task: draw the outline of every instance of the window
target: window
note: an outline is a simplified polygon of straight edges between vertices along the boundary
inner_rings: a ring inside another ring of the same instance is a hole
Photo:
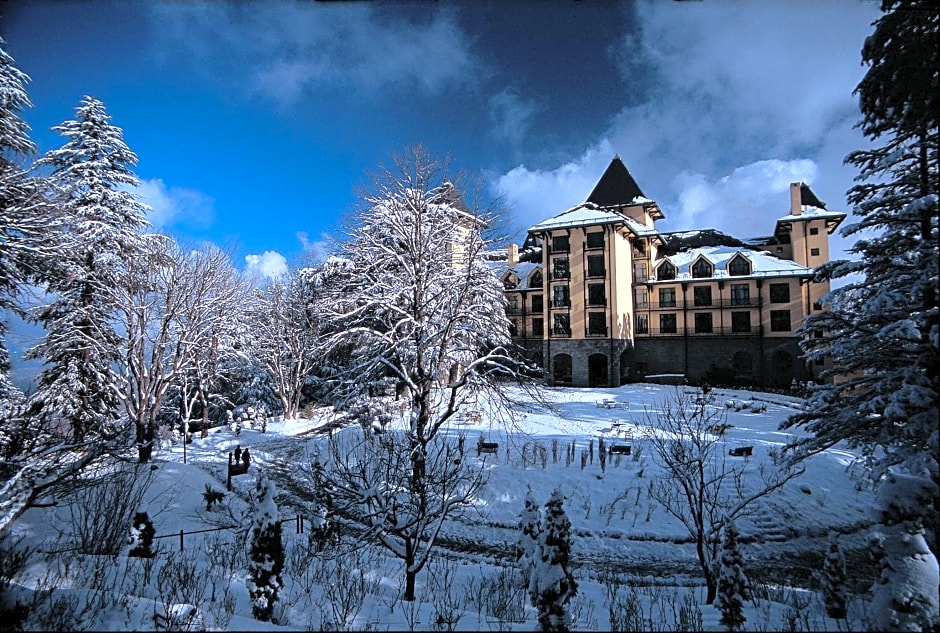
[[[586,246],[589,249],[603,249],[604,245],[604,232],[590,232],[592,233],[587,233],[586,237],[587,241]]]
[[[713,333],[713,325],[712,314],[709,312],[695,313],[695,333]]]
[[[544,322],[543,318],[533,318],[532,323],[532,335],[540,337],[544,335]]]
[[[554,252],[569,252],[569,239],[567,235],[563,235],[559,236],[552,236],[552,246],[551,250]]]
[[[588,305],[593,306],[602,306],[606,305],[605,290],[605,285],[602,283],[593,283],[588,285]]]
[[[659,307],[676,307],[676,292],[674,288],[659,288]]]
[[[750,300],[749,293],[749,284],[731,284],[731,305],[735,306],[744,305],[748,305]]]
[[[731,312],[731,329],[732,333],[747,333],[751,331],[750,314],[749,312]]]
[[[539,294],[533,294],[532,297],[532,312],[540,313],[544,310],[543,299],[543,295]]]
[[[693,288],[693,293],[694,306],[700,307],[712,305],[712,288],[709,286],[698,286]]]
[[[636,318],[636,333],[641,334],[647,334],[649,331],[649,324],[648,315],[644,314],[639,314]]]
[[[660,314],[660,333],[677,333],[677,323],[676,314]]]
[[[790,310],[770,310],[771,327],[771,331],[776,332],[787,332],[791,331],[790,314]]]
[[[504,283],[504,289],[508,290],[516,288],[518,284],[518,279],[514,275],[510,274],[504,279],[503,285]]]
[[[569,259],[566,257],[552,259],[552,263],[553,267],[552,274],[553,279],[567,279],[569,276]]]
[[[604,255],[589,255],[587,258],[587,277],[603,277],[605,274],[604,259]]]
[[[819,229],[815,227],[809,229],[809,234],[812,235],[818,235]]]
[[[541,287],[543,284],[543,276],[541,271],[537,271],[532,274],[530,281],[530,287]]]
[[[815,311],[821,311],[823,308],[821,302],[813,302],[812,309]]]
[[[820,248],[811,248],[810,251],[810,255],[813,256],[819,256],[820,252]]]
[[[749,262],[744,256],[736,256],[729,262],[728,269],[729,275],[734,276],[745,276],[751,274],[751,267]]]
[[[648,306],[648,291],[645,289],[636,289],[636,303],[638,308],[644,308]]]
[[[571,336],[569,315],[565,314],[555,314],[553,321],[553,335]]]
[[[634,273],[635,281],[639,283],[645,283],[648,279],[648,271],[647,264],[643,263],[634,265]]]
[[[673,266],[670,262],[666,261],[659,266],[657,274],[657,278],[660,280],[672,280],[676,278],[677,271],[675,266]]]
[[[770,286],[770,303],[788,303],[790,300],[790,291],[789,284],[775,284],[773,282]]]
[[[635,253],[640,256],[645,256],[646,252],[646,241],[641,239],[636,239],[633,243]]]
[[[706,259],[700,259],[694,263],[692,267],[692,278],[707,278],[713,276],[713,267]]]
[[[553,288],[553,307],[566,307],[570,305],[570,297],[568,285],[558,285]]]
[[[606,314],[603,312],[590,312],[588,315],[588,335],[603,336],[607,335],[606,318]]]
[[[508,309],[509,313],[514,313],[518,311],[518,297],[516,296],[507,297]]]

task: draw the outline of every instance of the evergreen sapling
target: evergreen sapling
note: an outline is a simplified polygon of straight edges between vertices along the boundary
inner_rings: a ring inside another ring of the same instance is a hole
[[[261,476],[258,481],[256,489],[257,498],[252,521],[251,533],[252,539],[249,564],[247,586],[252,603],[253,616],[258,620],[277,622],[272,618],[279,591],[283,585],[281,574],[284,566],[285,553],[282,541],[279,511],[274,501],[275,489],[273,482]]]

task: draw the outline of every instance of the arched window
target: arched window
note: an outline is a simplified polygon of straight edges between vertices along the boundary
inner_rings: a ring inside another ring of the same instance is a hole
[[[664,261],[657,269],[657,280],[674,280],[676,277],[677,270],[675,266],[668,261]]]
[[[713,276],[713,265],[704,258],[700,258],[692,265],[692,278],[708,278]]]
[[[510,273],[504,278],[503,285],[504,283],[504,289],[508,290],[516,288],[518,284],[518,280],[514,274]]]
[[[736,255],[728,264],[728,272],[730,276],[746,276],[751,274],[751,266],[749,261],[744,257],[740,255]]]
[[[538,287],[542,287],[543,283],[543,276],[541,271],[535,271],[530,278],[530,282],[529,286],[533,288]]]

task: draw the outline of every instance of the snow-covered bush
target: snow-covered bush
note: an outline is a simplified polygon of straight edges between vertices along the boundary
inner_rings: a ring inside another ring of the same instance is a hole
[[[563,508],[564,497],[559,489],[555,489],[546,503],[541,523],[536,560],[531,572],[529,591],[532,603],[538,610],[539,627],[543,631],[568,631],[567,603],[577,594],[578,585],[569,568],[571,544],[570,539],[571,524]]]
[[[249,564],[247,586],[252,602],[252,612],[255,618],[262,621],[271,621],[278,594],[283,585],[281,574],[284,566],[284,549],[281,537],[281,529],[279,511],[274,501],[275,489],[273,482],[261,476],[256,485],[256,500],[252,518],[251,535],[252,539]]]
[[[845,619],[847,610],[846,579],[846,572],[845,559],[839,546],[837,532],[830,532],[828,542],[828,549],[820,577],[827,616],[834,619]]]
[[[720,623],[724,625],[731,631],[739,629],[745,622],[743,610],[744,601],[749,599],[748,581],[743,570],[743,560],[738,547],[738,537],[736,528],[733,522],[725,527],[718,564],[718,579],[715,606],[721,613]]]
[[[523,586],[528,587],[533,568],[536,563],[541,517],[540,508],[529,487],[524,502],[524,507],[520,519],[519,526],[520,534],[516,545],[517,551],[517,559],[522,580]]]
[[[134,517],[130,532],[129,540],[130,548],[128,555],[133,557],[152,558],[155,554],[153,547],[153,542],[155,534],[155,529],[151,520],[147,512],[137,512]]]

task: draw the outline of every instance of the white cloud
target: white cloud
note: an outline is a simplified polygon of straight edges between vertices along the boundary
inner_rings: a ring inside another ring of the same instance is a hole
[[[276,278],[288,272],[287,260],[284,256],[275,251],[266,251],[261,254],[249,254],[245,256],[246,267],[244,271],[250,275],[257,275],[269,279]]]
[[[306,231],[298,231],[296,234],[297,239],[301,242],[304,253],[308,255],[314,262],[321,262],[326,260],[326,258],[336,250],[334,240],[328,235],[324,233],[320,234],[320,239],[315,240],[311,240]]]
[[[161,178],[141,180],[136,192],[144,203],[152,208],[147,217],[155,228],[164,228],[177,224],[197,228],[206,228],[211,224],[214,214],[214,202],[212,198],[196,190],[182,187],[168,187]]]
[[[638,31],[626,34],[615,57],[621,61],[626,105],[611,120],[607,130],[597,137],[584,139],[585,152],[556,169],[531,170],[521,165],[493,179],[517,210],[522,228],[556,214],[586,197],[614,154],[619,154],[646,195],[659,203],[666,216],[659,230],[677,230],[714,227],[741,237],[771,233],[775,220],[788,206],[787,182],[801,180],[812,182],[814,190],[834,210],[847,211],[844,193],[852,186],[853,171],[841,164],[845,155],[868,144],[853,126],[860,118],[853,91],[866,70],[860,63],[860,49],[880,11],[875,3],[788,3],[755,5],[715,1],[704,3],[641,3],[636,6]],[[836,257],[842,241],[834,238]]]
[[[406,12],[383,12],[364,5],[327,5],[316,3],[272,3],[260,11],[229,3],[157,3],[150,13],[164,36],[158,56],[186,54],[208,78],[239,86],[249,76],[248,91],[273,99],[283,106],[294,104],[307,90],[317,87],[354,89],[371,94],[391,86],[434,93],[453,84],[471,85],[480,73],[470,40],[459,29],[448,9],[417,13],[419,19],[409,18]]]
[[[670,226],[685,228],[715,228],[742,238],[773,234],[775,218],[788,214],[789,207],[789,183],[794,182],[814,183],[818,170],[816,164],[810,160],[779,161],[775,159],[756,162],[737,168],[731,173],[716,180],[710,180],[702,174],[683,172],[676,177],[674,187],[679,193]]]
[[[525,229],[540,221],[562,212],[586,199],[615,152],[610,143],[605,140],[588,150],[579,157],[553,170],[531,170],[521,165],[498,177],[492,185],[495,192],[505,194],[512,207],[511,212],[516,228]]]
[[[505,89],[489,98],[490,117],[494,124],[493,132],[496,137],[509,142],[514,145],[519,145],[525,138],[532,118],[535,112],[535,107],[531,102],[524,99],[515,91],[509,89]]]

